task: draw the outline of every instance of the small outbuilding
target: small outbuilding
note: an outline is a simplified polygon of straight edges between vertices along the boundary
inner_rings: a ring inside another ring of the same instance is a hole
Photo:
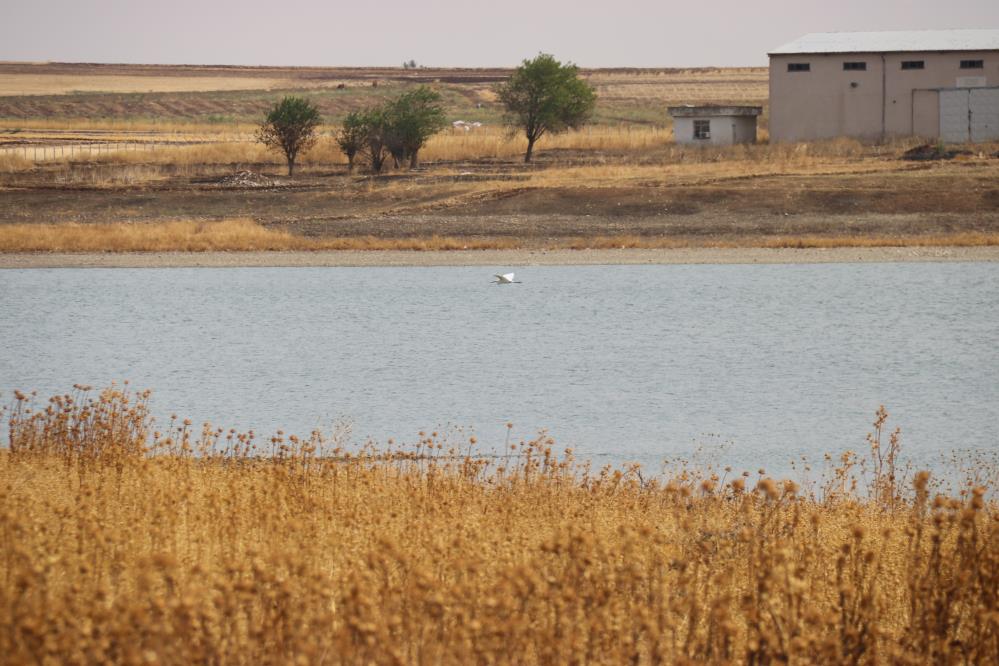
[[[673,119],[673,131],[675,143],[682,144],[727,145],[742,143],[755,143],[757,134],[757,118],[762,112],[762,106],[734,106],[708,105],[700,106],[686,105],[669,107],[668,112]]]

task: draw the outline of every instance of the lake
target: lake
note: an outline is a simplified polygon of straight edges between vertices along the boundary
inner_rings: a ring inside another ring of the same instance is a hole
[[[420,430],[452,431],[454,441],[475,434],[483,452],[502,450],[510,421],[512,440],[530,439],[541,429],[597,465],[636,461],[657,470],[663,459],[696,455],[740,468],[786,470],[791,459],[862,449],[876,409],[883,403],[902,432],[905,453],[926,467],[951,451],[995,451],[999,437],[999,263],[867,263],[806,265],[687,265],[518,267],[519,285],[492,285],[492,273],[511,269],[472,267],[392,268],[60,269],[0,270],[0,400],[7,404],[14,388],[52,395],[81,382],[99,387],[127,379],[134,388],[153,388],[153,409],[161,423],[171,414],[258,433],[260,441],[278,429],[301,434],[348,423],[354,440],[416,442]]]

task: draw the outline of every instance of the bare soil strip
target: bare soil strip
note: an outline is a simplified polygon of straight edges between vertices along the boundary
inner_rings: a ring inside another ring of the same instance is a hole
[[[425,251],[237,252],[63,254],[0,254],[0,269],[51,268],[72,268],[255,267],[478,266],[628,265],[635,264],[763,264],[929,262],[999,262],[999,246],[979,247],[887,247],[865,248],[708,248],[593,250],[515,250]]]

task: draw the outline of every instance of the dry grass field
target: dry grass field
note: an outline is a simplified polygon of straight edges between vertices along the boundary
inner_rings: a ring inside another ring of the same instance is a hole
[[[510,74],[510,69],[300,68],[42,64],[0,63],[0,127],[17,127],[22,122],[42,119],[105,120],[115,124],[132,123],[141,126],[218,121],[256,122],[276,95],[293,90],[308,91],[329,121],[337,121],[345,114],[415,83],[428,83],[442,90],[457,118],[497,121],[500,109],[491,88]],[[707,102],[765,104],[768,84],[766,68],[649,69],[583,70],[583,76],[596,88],[599,98],[597,120],[605,123],[635,122],[659,124],[665,123],[665,105]]]
[[[64,95],[84,93],[135,93],[224,91],[235,90],[285,89],[294,87],[295,81],[291,79],[266,79],[234,76],[228,77],[189,77],[179,76],[161,77],[114,75],[81,77],[81,76],[55,74],[40,76],[28,73],[0,74],[0,96],[43,95]]]
[[[905,474],[898,463],[901,443],[880,411],[866,451],[845,454],[810,482],[770,479],[764,470],[735,470],[677,462],[655,479],[635,468],[591,470],[547,438],[510,444],[505,457],[476,457],[477,442],[426,432],[411,449],[353,447],[338,433],[299,438],[279,432],[268,440],[176,420],[154,433],[147,412],[148,394],[109,389],[96,395],[82,387],[39,406],[20,394],[12,407],[10,448],[0,453],[0,529],[5,545],[0,562],[0,651],[9,663],[611,664],[778,663],[803,664],[985,664],[999,661],[999,511],[982,485],[995,483],[996,462],[979,462],[951,497],[929,473]]]
[[[430,251],[500,249],[517,249],[535,247],[515,238],[496,236],[467,237],[456,235],[438,235],[403,237],[356,236],[322,237],[295,235],[284,229],[265,228],[249,218],[205,222],[186,220],[141,223],[49,224],[13,224],[0,226],[0,253],[214,252],[298,251],[307,252],[342,250],[353,251],[389,250]],[[673,249],[697,247],[724,248],[943,247],[968,247],[999,246],[999,233],[958,232],[937,234],[880,236],[832,237],[817,235],[763,235],[740,241],[708,240],[697,242],[690,238],[646,237],[630,234],[594,236],[567,236],[546,242],[540,246],[546,249],[598,250],[603,249]]]
[[[476,241],[457,237],[434,236],[410,238],[380,238],[373,236],[360,236],[341,238],[315,238],[292,234],[286,230],[265,228],[249,218],[205,222],[188,220],[142,223],[101,223],[85,225],[71,223],[46,225],[32,224],[14,224],[0,226],[0,252],[97,252],[202,252],[225,251],[308,251],[341,250],[410,250],[415,251],[477,249],[503,249],[520,247],[513,239],[487,238]],[[988,238],[976,244],[999,244],[999,239]]]
[[[768,145],[764,115],[757,145],[726,148],[694,148],[674,145],[665,107],[671,104],[710,102],[766,105],[767,77],[765,68],[585,71],[600,96],[595,121],[580,131],[542,138],[534,165],[521,163],[526,140],[505,130],[492,89],[510,70],[185,67],[0,63],[0,77],[14,94],[0,97],[0,225],[107,224],[85,242],[79,230],[67,227],[62,241],[50,226],[10,229],[0,249],[43,248],[43,237],[61,248],[99,246],[116,225],[219,222],[248,219],[289,238],[267,240],[288,247],[627,247],[884,245],[946,243],[991,244],[999,230],[999,145],[979,145],[950,161],[912,162],[900,158],[919,142],[907,139],[876,146],[852,140]],[[483,122],[473,131],[449,129],[432,138],[421,154],[422,168],[393,170],[375,178],[361,169],[350,174],[330,135],[345,112],[381,101],[416,83],[430,83],[442,91],[449,118]],[[295,180],[284,178],[281,158],[253,141],[255,124],[274,100],[290,91],[308,95],[319,105],[328,124],[318,145],[301,159]],[[151,248],[167,237],[178,238],[178,248],[203,245],[149,228]],[[109,240],[105,248],[139,246]],[[73,93],[89,87],[110,92]]]

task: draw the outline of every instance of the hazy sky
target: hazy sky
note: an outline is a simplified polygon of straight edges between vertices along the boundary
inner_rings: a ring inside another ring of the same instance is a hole
[[[0,60],[264,65],[398,65],[409,58],[429,66],[511,66],[542,50],[585,67],[765,65],[767,52],[805,33],[821,31],[956,28],[999,28],[999,0],[800,0],[795,2],[772,0],[672,0],[608,0],[598,3],[568,0],[445,1],[441,0],[320,1],[290,0],[0,0]]]

